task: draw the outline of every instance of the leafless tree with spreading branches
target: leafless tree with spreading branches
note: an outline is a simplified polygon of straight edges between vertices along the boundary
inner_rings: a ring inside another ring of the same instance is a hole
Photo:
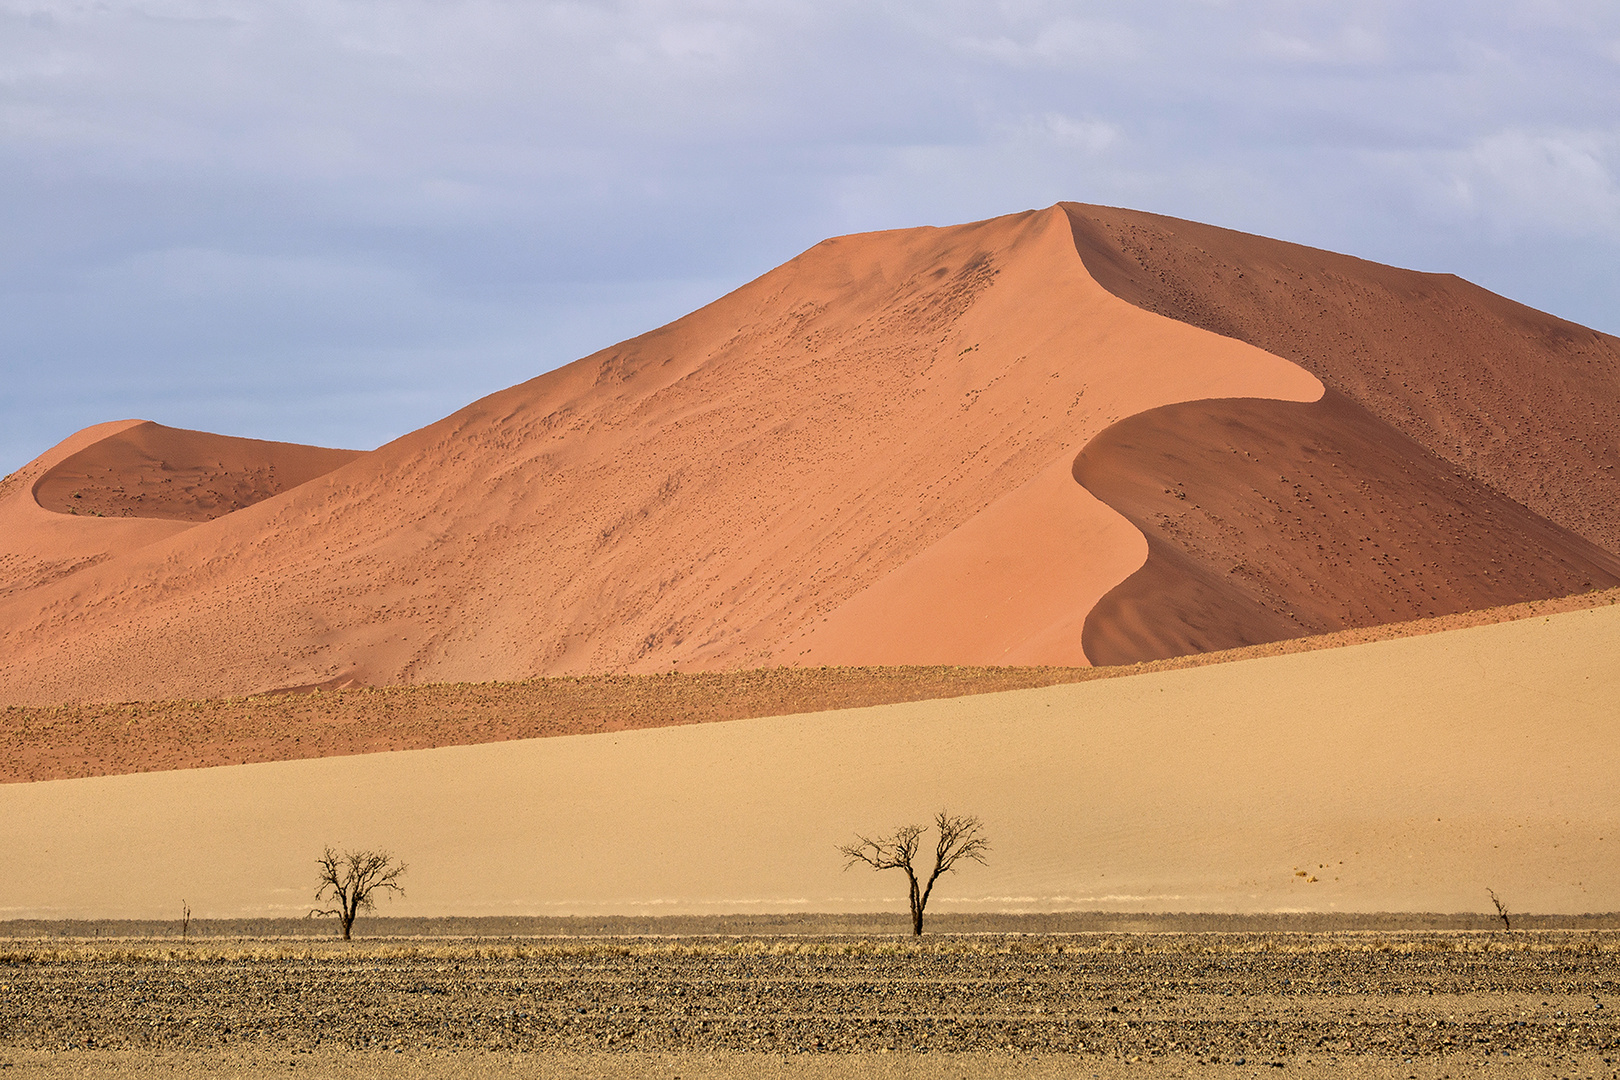
[[[959,861],[966,859],[984,864],[990,843],[981,833],[982,824],[975,816],[953,816],[942,810],[936,815],[934,824],[938,832],[934,866],[925,883],[920,882],[913,864],[927,828],[919,825],[900,826],[891,835],[872,838],[857,834],[856,842],[840,846],[838,850],[847,858],[845,870],[862,862],[876,870],[903,869],[909,880],[913,935],[922,935],[924,911],[935,882],[942,874],[952,870]]]
[[[320,870],[320,884],[315,895],[317,903],[330,900],[336,907],[311,910],[310,917],[336,917],[340,922],[343,940],[350,940],[353,922],[360,910],[371,910],[374,906],[373,893],[379,890],[390,890],[404,896],[404,891],[397,881],[408,868],[386,851],[346,851],[340,855],[327,846],[318,862]]]

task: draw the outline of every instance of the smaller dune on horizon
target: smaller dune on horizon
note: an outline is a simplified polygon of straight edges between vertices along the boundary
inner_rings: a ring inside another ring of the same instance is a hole
[[[835,237],[683,319],[481,400],[372,452],[306,447],[121,421],[85,429],[0,483],[0,705],[235,697],[290,688],[513,681],[547,675],[837,665],[1087,666],[1137,663],[1601,591],[1620,584],[1620,340],[1532,310],[1462,281],[1136,211],[1067,203],[972,224]]]

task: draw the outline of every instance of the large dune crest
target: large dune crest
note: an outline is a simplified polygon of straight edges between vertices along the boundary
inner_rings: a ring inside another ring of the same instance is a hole
[[[159,500],[160,477],[136,467],[150,429],[108,429],[32,466],[29,482],[52,507],[81,495],[110,454],[141,484],[94,492],[191,519],[93,519],[106,540],[79,541],[83,557],[43,559],[46,531],[9,542],[26,573],[0,595],[0,704],[236,696],[295,687],[508,680],[558,673],[740,668],[785,664],[1072,664],[1163,655],[1602,587],[1619,582],[1620,516],[1604,482],[1581,487],[1585,457],[1514,487],[1513,468],[1548,461],[1562,424],[1597,456],[1613,461],[1614,342],[1459,284],[1262,240],[1121,211],[1061,206],[952,227],[833,238],[686,318],[489,397],[360,458],[309,461],[225,483],[198,464],[186,500]],[[1374,533],[1253,502],[1245,468],[1288,477],[1337,422],[1341,401],[1359,410],[1354,436],[1383,449],[1358,461],[1358,506],[1423,553],[1414,573],[1318,574],[1329,551],[1360,567]],[[1171,544],[1175,513],[1154,492],[1201,483],[1188,500],[1231,524],[1218,539]],[[1253,401],[1254,460],[1235,470],[1213,466],[1233,430],[1214,401]],[[1464,548],[1407,520],[1417,497],[1488,525]],[[1266,572],[1238,591],[1209,584],[1233,544],[1256,545]],[[1384,320],[1338,353],[1311,320],[1362,319],[1364,308]],[[30,502],[30,530],[77,528],[85,521]],[[1476,558],[1517,567],[1478,587],[1466,570]],[[21,496],[15,483],[0,493],[0,514]],[[1305,302],[1328,287],[1339,290],[1325,308]],[[1169,482],[1183,458],[1204,463]]]
[[[1330,252],[1163,216],[1105,207],[1066,204],[1085,265],[1101,286],[1138,306],[1254,345],[1303,365],[1328,385],[1441,458],[1536,513],[1620,555],[1620,402],[1620,339],[1526,307],[1456,277],[1396,268]]]

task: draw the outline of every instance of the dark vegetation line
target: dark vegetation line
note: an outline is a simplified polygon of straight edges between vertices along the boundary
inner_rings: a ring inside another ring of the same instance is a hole
[[[839,914],[815,913],[730,915],[644,916],[632,915],[582,916],[395,917],[362,915],[355,921],[355,935],[366,939],[389,938],[492,939],[534,937],[652,936],[663,937],[734,936],[910,935],[909,915],[898,912]],[[1496,931],[1502,929],[1497,915],[1482,913],[1124,913],[1118,912],[1000,913],[944,913],[930,915],[929,930],[938,935],[983,934],[1298,933],[1365,932]],[[180,920],[0,920],[0,939],[180,939]],[[333,938],[331,920],[302,918],[191,919],[188,940],[242,938]],[[1514,931],[1620,930],[1620,912],[1578,914],[1514,915]]]

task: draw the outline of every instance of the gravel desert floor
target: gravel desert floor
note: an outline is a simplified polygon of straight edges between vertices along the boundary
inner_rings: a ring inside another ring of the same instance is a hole
[[[1187,1075],[1214,1076],[1615,1076],[1620,1050],[1620,932],[1531,930],[1504,932],[1221,933],[766,937],[338,941],[17,941],[0,948],[0,1069],[6,1075],[668,1076],[897,1077]]]

